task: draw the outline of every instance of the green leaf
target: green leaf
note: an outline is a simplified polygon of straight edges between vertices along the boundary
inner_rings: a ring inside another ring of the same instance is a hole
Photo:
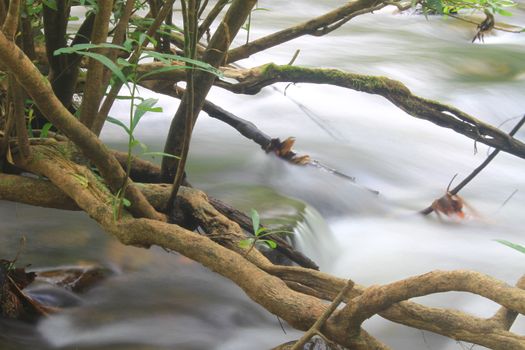
[[[125,51],[130,52],[133,50],[133,46],[136,42],[136,40],[129,38],[123,43],[123,47],[127,50]]]
[[[264,243],[270,247],[271,249],[275,249],[277,246],[276,242],[272,241],[274,240],[269,240],[263,239],[265,240],[259,240],[259,241]]]
[[[127,67],[134,66],[134,65],[125,59],[120,57],[118,58],[117,59],[117,63],[122,66]]]
[[[191,69],[193,67],[185,65],[183,66],[177,65],[173,65],[169,64],[171,65],[165,67],[159,68],[147,73],[140,76],[139,81],[147,77],[158,74],[175,70],[187,69]]]
[[[253,238],[250,238],[246,239],[239,241],[238,246],[241,248],[246,249],[252,246],[253,242],[254,242]]]
[[[260,237],[263,232],[267,231],[267,228],[263,227],[259,227],[259,228],[255,234],[258,237]]]
[[[427,6],[431,9],[436,11],[437,13],[442,14],[443,12],[443,4],[441,0],[427,0]]]
[[[123,123],[119,120],[112,117],[108,116],[106,120],[111,123],[119,126],[125,130],[127,134],[131,136],[132,134],[132,133],[128,127]]]
[[[180,56],[171,54],[161,53],[153,51],[148,51],[144,53],[147,56],[157,59],[162,62],[166,63],[170,63],[171,60],[179,61],[188,63],[194,65],[198,69],[204,70],[217,76],[222,78],[223,74],[221,71],[207,63],[201,61]]]
[[[156,39],[150,36],[145,33],[140,33],[140,35],[138,41],[139,45],[143,45],[143,44],[147,38],[148,39],[150,43],[154,46],[158,45]]]
[[[131,132],[133,132],[135,128],[138,124],[139,123],[141,118],[145,115],[146,112],[162,112],[162,108],[158,107],[154,108],[153,107],[158,101],[158,99],[149,98],[144,100],[138,105],[136,107],[130,128]]]
[[[127,79],[117,65],[114,63],[108,58],[107,57],[97,53],[89,52],[79,52],[79,54],[92,58],[100,62],[101,63],[113,72],[123,83],[127,85]]]
[[[147,145],[141,142],[139,142],[139,144],[143,152],[143,153],[147,152],[148,147],[147,146]]]
[[[512,13],[508,11],[504,10],[500,8],[495,10],[497,11],[496,12],[501,15],[504,16],[512,16]]]
[[[42,1],[44,5],[52,9],[53,10],[57,11],[57,5],[56,0],[44,0]]]
[[[516,250],[520,252],[525,254],[525,246],[524,246],[517,244],[504,240],[495,240],[500,243]]]
[[[180,157],[167,153],[163,152],[144,152],[143,155],[160,156],[165,157],[169,157],[177,159],[180,159]]]
[[[251,216],[253,228],[253,233],[256,234],[257,234],[260,224],[260,218],[258,213],[255,209],[251,209]]]
[[[46,138],[48,137],[48,133],[50,129],[53,125],[52,123],[48,122],[42,127],[40,135],[41,140],[42,138]]]
[[[131,202],[127,199],[125,198],[120,199],[122,200],[123,206],[128,207],[132,206],[131,205]]]
[[[117,94],[116,99],[121,100],[129,100],[134,99],[130,96],[126,95],[118,95]],[[137,99],[140,97],[135,97],[135,99]]]
[[[127,48],[123,46],[109,43],[94,44],[88,43],[84,43],[86,44],[77,44],[70,47],[66,47],[55,50],[53,54],[55,56],[62,54],[80,53],[81,51],[85,51],[90,49],[101,48],[108,48],[115,49],[124,50],[129,52]]]

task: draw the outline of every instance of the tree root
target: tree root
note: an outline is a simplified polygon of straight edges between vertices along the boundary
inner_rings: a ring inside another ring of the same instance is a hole
[[[33,146],[29,159],[18,165],[29,171],[46,176],[105,229],[125,244],[143,247],[157,245],[169,250],[174,250],[230,279],[244,290],[250,298],[298,329],[307,330],[323,315],[327,308],[323,300],[333,300],[348,281],[318,271],[298,267],[276,266],[254,249],[246,257],[246,251],[237,243],[245,237],[241,228],[216,210],[201,191],[185,188],[181,193],[180,207],[205,231],[206,237],[176,225],[143,218],[139,219],[126,215],[119,221],[114,220],[111,208],[111,193],[86,167],[71,162],[52,145]],[[525,291],[479,273],[466,271],[435,271],[382,286],[362,287],[355,284],[345,297],[346,306],[336,312],[327,319],[322,331],[329,340],[353,349],[387,349],[385,345],[380,343],[362,329],[360,324],[366,319],[377,314],[395,322],[438,333],[459,340],[471,342],[494,349],[525,349],[525,337],[507,331],[518,313],[525,313]],[[465,291],[486,297],[504,306],[490,319],[477,318],[458,311],[426,307],[406,300],[414,297],[449,291]],[[14,175],[1,175],[0,181],[13,180]],[[2,189],[0,199],[18,199],[6,196]],[[523,287],[525,279],[521,279],[518,287]]]

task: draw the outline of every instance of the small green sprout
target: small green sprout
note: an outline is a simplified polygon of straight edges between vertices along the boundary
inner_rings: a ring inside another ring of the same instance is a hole
[[[259,213],[255,209],[251,209],[251,215],[253,230],[254,237],[244,239],[239,242],[239,247],[249,250],[246,253],[247,256],[257,244],[263,244],[272,249],[277,248],[277,243],[273,240],[264,237],[275,234],[293,234],[289,231],[283,231],[269,230],[265,227],[260,226],[260,220]]]

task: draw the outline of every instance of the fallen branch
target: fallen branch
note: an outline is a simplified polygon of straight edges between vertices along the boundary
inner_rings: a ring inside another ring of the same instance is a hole
[[[525,338],[508,331],[515,319],[516,312],[502,307],[493,317],[486,319],[472,316],[461,311],[428,307],[409,301],[401,301],[378,313],[384,318],[391,321],[418,329],[432,332],[458,340],[466,341],[494,349],[506,350],[511,349],[525,349]],[[322,272],[311,270],[305,270],[297,267],[279,266],[272,266],[264,269],[274,275],[278,276],[286,282],[289,287],[295,290],[312,295],[324,300],[333,300],[346,283],[344,279],[338,278]],[[348,303],[355,298],[363,294],[366,288],[356,284],[345,301]],[[522,289],[525,285],[524,276],[518,282],[517,287]]]

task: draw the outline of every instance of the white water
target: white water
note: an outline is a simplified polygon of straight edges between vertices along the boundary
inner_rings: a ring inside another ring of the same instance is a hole
[[[273,158],[220,122],[201,116],[193,140],[189,176],[194,185],[243,209],[257,208],[264,219],[293,213],[295,208],[283,199],[283,195],[308,202],[304,222],[296,229],[301,248],[327,271],[365,285],[386,283],[437,269],[468,269],[484,272],[512,284],[522,275],[525,256],[493,241],[500,238],[523,244],[523,214],[525,210],[524,161],[502,153],[461,194],[480,214],[460,222],[441,223],[434,217],[422,218],[415,213],[442,195],[454,173],[463,178],[486,157],[486,148],[480,144],[475,155],[473,142],[456,133],[406,115],[381,98],[329,86],[300,84],[288,87],[284,97],[285,83],[254,97],[236,96],[218,89],[213,91],[209,99],[239,116],[251,120],[272,137],[297,137],[296,150],[357,178],[358,186],[319,171],[291,166]],[[86,216],[2,203],[3,231],[12,235],[3,239],[4,255],[14,249],[21,230],[30,235],[27,260],[35,264],[70,263],[73,256],[110,263],[124,272],[85,296],[85,304],[39,324],[39,333],[46,341],[37,340],[36,348],[54,347],[102,349],[120,345],[125,348],[230,349],[266,349],[298,336],[296,332],[283,334],[276,319],[248,300],[241,291],[211,273],[158,250],[146,251],[123,247],[102,235]],[[361,73],[386,75],[404,82],[415,94],[452,104],[494,125],[525,113],[523,94],[525,73],[523,35],[500,33],[486,38],[486,45],[469,43],[475,27],[451,20],[402,15],[392,16],[388,10],[354,19],[340,31],[323,38],[305,37],[253,57],[245,66],[270,62],[285,64],[299,47],[302,51],[295,64],[339,68]],[[254,17],[252,38],[297,22],[343,3],[339,1],[260,3],[272,11],[258,11]],[[366,329],[395,349],[462,350],[462,345],[429,333],[394,325],[376,317],[365,324]],[[144,117],[137,136],[153,150],[160,150],[177,102],[162,97],[165,113]],[[419,300],[427,305],[453,307],[485,317],[493,313],[497,306],[480,298],[457,292]],[[124,132],[110,125],[103,131],[106,141],[123,147]],[[188,314],[183,312],[185,305],[202,305],[205,311]],[[523,12],[519,12],[510,22],[523,24]],[[512,330],[523,334],[523,322],[519,322]],[[38,215],[34,222],[23,221],[27,214]],[[125,118],[125,111],[116,109],[113,116]],[[382,193],[376,197],[363,187],[376,189]],[[519,190],[503,208],[502,203],[515,190]],[[508,131],[515,120],[504,125]],[[524,140],[524,130],[516,136]]]

